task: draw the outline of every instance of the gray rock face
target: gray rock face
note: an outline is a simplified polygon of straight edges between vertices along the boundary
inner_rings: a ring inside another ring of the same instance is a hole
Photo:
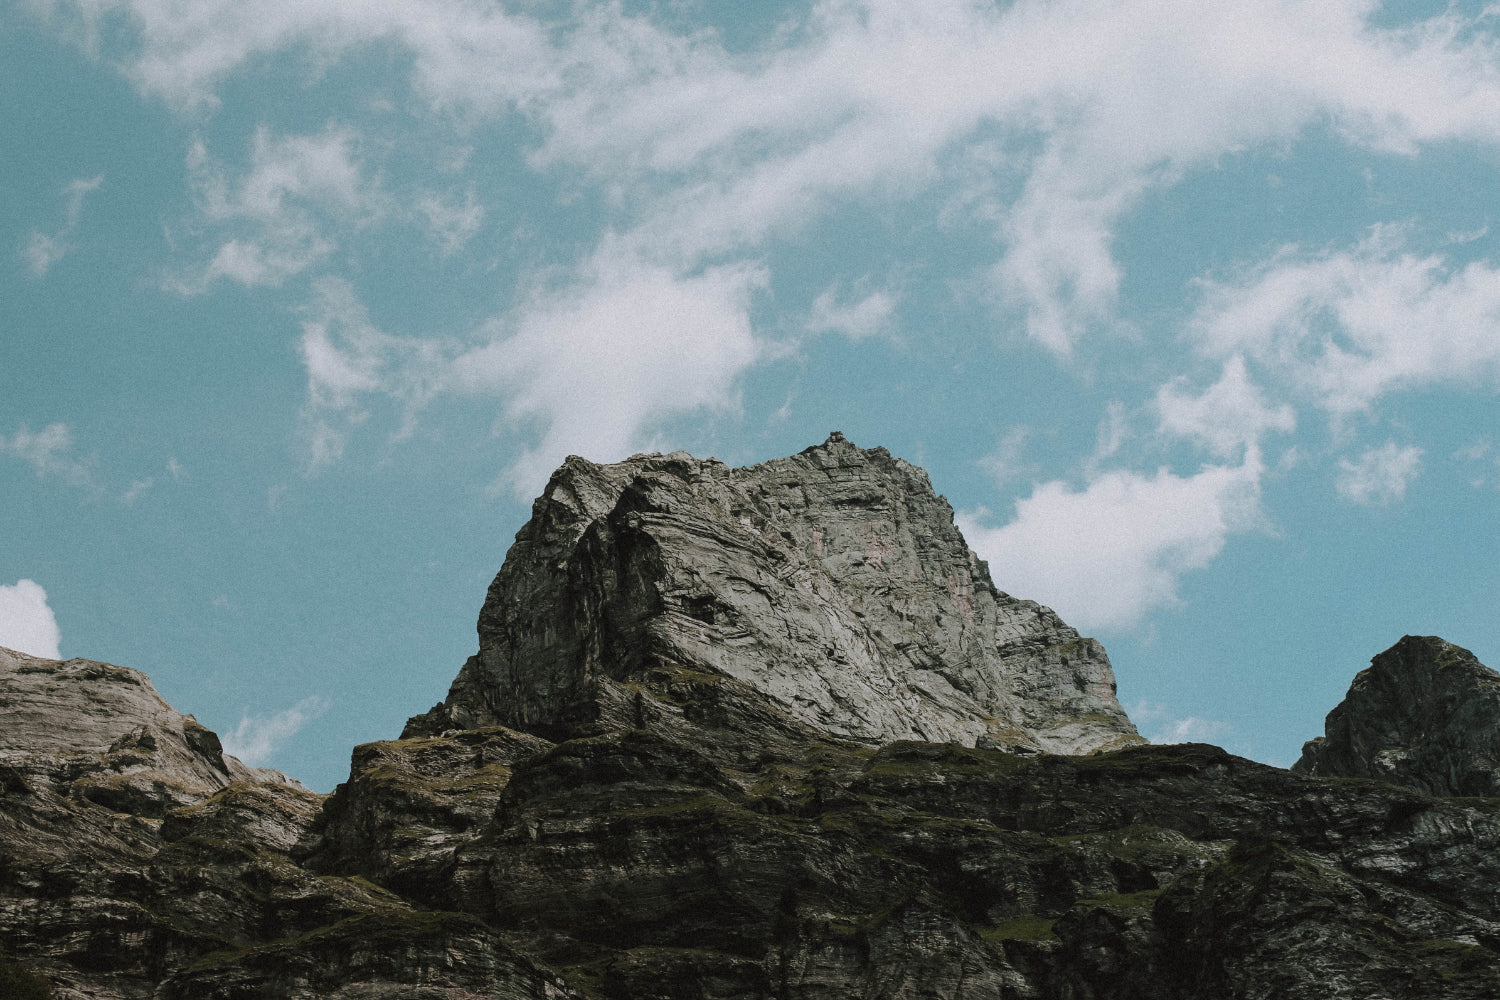
[[[674,712],[661,683],[686,671],[727,678],[741,695],[761,699],[789,722],[833,736],[876,742],[906,739],[1076,754],[1141,742],[1116,699],[1113,675],[1102,645],[1080,636],[1047,608],[999,592],[954,525],[951,506],[935,494],[925,473],[881,449],[863,450],[836,433],[824,443],[794,456],[739,469],[679,452],[600,466],[572,456],[554,475],[490,589],[479,620],[480,651],[464,667],[445,702],[410,725],[408,736],[498,724],[552,736],[568,726],[630,727],[643,712]]]
[[[0,763],[48,783],[65,777],[72,794],[124,811],[160,816],[170,809],[199,802],[235,781],[285,783],[291,780],[275,771],[251,768],[224,753],[217,735],[165,703],[144,673],[129,668],[86,660],[52,661],[0,647]]]
[[[1441,796],[1500,796],[1500,675],[1479,662],[1469,651],[1434,636],[1408,636],[1372,659],[1371,666],[1355,676],[1346,698],[1326,716],[1326,735],[1308,742],[1293,770],[1310,775],[1374,778]]]
[[[216,735],[168,705],[139,671],[81,659],[60,662],[0,649],[0,997],[64,1000],[222,1000],[248,998],[367,1000],[372,997],[466,1000],[475,996],[559,1000],[573,995],[472,915],[419,908],[364,879],[307,871],[296,861],[297,848],[320,818],[325,799],[275,771],[250,768],[223,752]],[[470,784],[440,782],[427,796],[472,796],[474,784],[493,799],[494,774],[487,771]]]

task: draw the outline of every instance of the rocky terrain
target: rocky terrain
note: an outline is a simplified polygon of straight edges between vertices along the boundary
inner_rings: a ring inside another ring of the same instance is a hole
[[[1357,674],[1344,701],[1327,716],[1326,735],[1309,741],[1292,769],[1305,774],[1373,778],[1440,796],[1500,796],[1500,675],[1479,663],[1472,653],[1436,637],[1406,636],[1394,646],[1372,659],[1371,666]]]
[[[1105,652],[1045,609],[997,591],[918,468],[835,437],[799,455],[740,470],[674,453],[603,466],[571,458],[554,476],[484,601],[477,652],[442,703],[411,721],[400,739],[355,747],[349,780],[326,798],[225,756],[212,734],[164,704],[141,673],[104,664],[0,654],[0,986],[16,997],[163,998],[997,998],[1202,1000],[1206,998],[1494,998],[1500,991],[1500,808],[1492,780],[1497,676],[1443,640],[1406,637],[1363,672],[1293,773],[1200,745],[1146,746],[1119,709]]]

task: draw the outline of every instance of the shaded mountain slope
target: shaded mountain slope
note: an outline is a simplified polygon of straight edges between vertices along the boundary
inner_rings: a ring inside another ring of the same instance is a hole
[[[489,592],[480,621],[480,646],[441,705],[412,720],[402,738],[355,748],[349,780],[327,798],[223,756],[215,737],[165,705],[134,670],[0,653],[0,946],[0,975],[43,976],[60,998],[442,998],[999,998],[1148,1000],[1496,997],[1500,986],[1500,798],[1445,796],[1442,781],[1309,776],[1253,763],[1207,745],[1144,746],[1119,710],[1103,651],[1042,608],[995,591],[918,469],[836,438],[801,455],[740,471],[674,454],[599,467],[573,458],[555,476]],[[1440,712],[1447,685],[1409,686],[1411,718],[1485,728],[1485,711]],[[1443,643],[1438,666],[1463,660]]]

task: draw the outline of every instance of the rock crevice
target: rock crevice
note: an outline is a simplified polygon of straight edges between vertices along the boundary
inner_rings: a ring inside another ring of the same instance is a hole
[[[953,523],[953,512],[922,471],[880,449],[861,449],[837,434],[797,455],[740,469],[678,453],[637,457],[608,466],[570,457],[554,475],[489,591],[479,622],[480,651],[464,668],[445,702],[410,724],[408,736],[494,723],[554,736],[576,724],[620,722],[612,716],[643,686],[662,668],[700,671],[729,678],[793,722],[829,735],[878,743],[908,739],[1077,754],[1140,742],[1115,695],[1114,678],[1103,647],[1067,626],[1049,609],[998,590]]]

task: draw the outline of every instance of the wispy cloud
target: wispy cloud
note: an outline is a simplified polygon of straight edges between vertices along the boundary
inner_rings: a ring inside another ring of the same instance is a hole
[[[1415,26],[1377,27],[1365,0],[1207,5],[1186,0],[995,5],[967,0],[826,2],[813,5],[769,47],[746,54],[729,52],[712,32],[680,34],[614,4],[572,6],[554,23],[539,9],[428,1],[350,8],[343,3],[206,0],[190,20],[162,0],[62,3],[88,24],[124,12],[134,37],[118,60],[141,89],[185,110],[213,104],[221,82],[268,52],[302,47],[326,65],[378,39],[411,54],[411,88],[433,108],[483,120],[520,112],[546,137],[531,159],[537,169],[572,164],[612,195],[614,230],[678,269],[753,250],[772,235],[796,230],[855,196],[906,197],[947,178],[965,152],[1001,133],[1023,141],[988,181],[986,218],[994,220],[993,282],[1037,341],[1064,355],[1091,329],[1111,327],[1122,274],[1113,249],[1117,225],[1148,193],[1239,150],[1292,140],[1314,122],[1329,121],[1348,145],[1404,153],[1447,139],[1500,143],[1500,75],[1486,22],[1455,7]],[[212,273],[255,282],[275,281],[323,249],[304,236],[288,246],[245,240],[225,242]]]
[[[72,242],[79,226],[84,200],[87,195],[99,189],[103,183],[103,174],[91,178],[74,180],[65,186],[62,193],[66,204],[64,221],[61,227],[50,235],[34,229],[30,232],[22,248],[22,255],[29,271],[35,279],[45,277],[53,266],[72,250]]]
[[[589,261],[574,284],[535,294],[511,322],[495,324],[483,333],[485,343],[458,356],[453,363],[453,385],[459,392],[499,394],[509,421],[538,421],[543,428],[538,444],[525,450],[497,485],[521,497],[530,497],[544,484],[550,471],[570,452],[617,460],[638,449],[655,422],[674,416],[736,407],[736,381],[762,354],[750,320],[751,296],[766,280],[761,267],[731,263],[686,275],[640,258],[624,247],[606,243]]]
[[[486,210],[471,187],[461,198],[440,195],[431,191],[423,192],[416,200],[415,207],[430,236],[438,245],[444,255],[451,255],[458,252],[478,233],[486,215]]]
[[[977,463],[989,474],[995,486],[1003,488],[1026,476],[1032,467],[1026,460],[1025,453],[1027,442],[1031,435],[1030,428],[1020,426],[1009,429],[999,440],[994,449]]]
[[[127,506],[131,505],[154,486],[155,482],[154,476],[136,480],[120,495],[120,502]]]
[[[1191,742],[1218,743],[1230,732],[1231,727],[1223,722],[1197,717],[1176,717],[1163,705],[1141,700],[1130,706],[1127,712],[1140,731],[1154,744],[1175,744]]]
[[[874,290],[851,301],[842,299],[837,288],[828,288],[814,300],[806,325],[809,331],[815,333],[832,332],[841,334],[855,340],[860,340],[885,331],[890,328],[896,304],[896,298],[887,290]]]
[[[1221,378],[1201,394],[1193,395],[1185,378],[1176,379],[1158,391],[1155,400],[1161,434],[1192,439],[1218,458],[1233,458],[1243,449],[1257,446],[1268,431],[1291,433],[1295,428],[1295,413],[1290,405],[1270,406],[1261,390],[1250,380],[1243,357],[1235,356],[1225,363]]]
[[[0,645],[36,656],[59,660],[60,631],[53,611],[49,605],[46,591],[32,579],[22,579],[13,585],[0,585]]]
[[[451,347],[435,340],[396,337],[376,329],[348,281],[326,277],[315,284],[315,301],[308,307],[300,348],[309,385],[302,415],[310,468],[317,469],[340,458],[348,432],[367,418],[366,404],[371,395],[395,399],[401,410],[401,423],[395,435],[398,439],[410,433],[418,413],[446,384]]]
[[[89,463],[74,456],[72,434],[65,423],[52,423],[39,432],[33,433],[24,425],[8,437],[0,434],[0,454],[6,454],[26,462],[42,477],[55,477],[72,486],[87,487],[93,485]]]
[[[222,278],[247,287],[276,286],[327,258],[338,246],[331,230],[357,228],[383,214],[387,201],[377,182],[365,176],[358,154],[359,138],[352,129],[330,126],[319,134],[282,136],[262,125],[253,136],[249,167],[236,177],[198,141],[191,147],[187,162],[199,210],[192,226],[202,229],[207,259],[165,279],[170,290],[185,294],[202,293]]]
[[[225,735],[222,741],[226,752],[252,766],[262,766],[290,739],[306,725],[328,710],[330,703],[320,696],[309,696],[288,709],[269,716],[243,715],[233,730]]]
[[[1407,252],[1401,230],[1379,226],[1355,248],[1308,254],[1290,246],[1239,280],[1204,283],[1204,301],[1191,327],[1198,345],[1209,354],[1243,355],[1260,362],[1336,418],[1364,411],[1387,394],[1440,384],[1500,386],[1500,269],[1480,260],[1457,267],[1440,255]]]
[[[1423,450],[1415,446],[1402,446],[1390,441],[1379,447],[1367,448],[1356,460],[1340,459],[1336,487],[1339,494],[1352,502],[1367,506],[1384,505],[1403,500],[1407,486],[1419,475]]]

